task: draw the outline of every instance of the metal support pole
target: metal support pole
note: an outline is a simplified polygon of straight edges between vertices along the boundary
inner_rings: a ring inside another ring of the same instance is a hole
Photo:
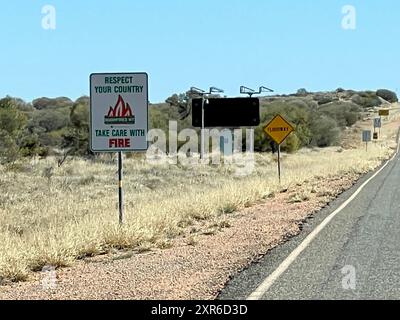
[[[281,148],[279,144],[278,147],[278,170],[279,182],[281,185],[281,163],[280,159],[281,155]]]
[[[202,121],[201,134],[200,159],[204,160],[205,154],[205,116],[204,107],[206,99],[208,99],[209,95],[213,94],[214,93],[223,93],[224,91],[215,87],[211,87],[208,93],[208,95],[205,91],[195,87],[191,87],[190,92],[201,96],[202,100]],[[207,143],[208,147],[209,143]],[[209,151],[208,149],[207,152]]]
[[[123,225],[124,221],[123,193],[122,183],[123,175],[123,167],[122,152],[119,152],[118,155],[118,170],[119,190],[119,221],[120,225]]]
[[[250,130],[250,144],[249,149],[251,149],[246,151],[249,151],[250,153],[254,153],[255,139],[254,134],[254,130],[252,127]]]
[[[201,137],[201,152],[200,157],[203,161],[204,158],[205,152],[205,114],[204,110],[205,100],[203,95],[202,97],[202,120]]]

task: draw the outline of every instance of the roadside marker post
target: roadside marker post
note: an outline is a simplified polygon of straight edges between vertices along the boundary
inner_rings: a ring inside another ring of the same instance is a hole
[[[124,213],[123,170],[123,152],[145,152],[148,148],[148,143],[147,139],[148,131],[148,77],[147,73],[95,73],[90,75],[90,148],[94,153],[99,152],[112,152],[118,154],[118,199],[119,221],[121,226],[124,222]]]
[[[369,130],[364,130],[362,134],[362,139],[364,143],[365,141],[366,145],[366,152],[368,152],[368,143],[371,142],[372,138],[371,140],[371,131]]]
[[[378,118],[380,119],[379,134],[379,137],[381,137],[381,133],[382,121],[382,117]]]
[[[281,145],[292,132],[295,131],[294,127],[280,115],[276,115],[264,128],[264,132],[275,141],[278,145],[278,171],[279,183],[281,183]]]
[[[382,119],[382,117],[378,117],[380,118],[375,118],[374,121],[374,140],[375,140],[379,139],[375,136],[377,136],[376,130],[378,127],[379,131],[379,136],[381,136]]]
[[[379,115],[380,120],[379,135],[381,137],[382,118],[383,117],[389,117],[390,115],[390,111],[394,109],[379,109],[378,113]]]

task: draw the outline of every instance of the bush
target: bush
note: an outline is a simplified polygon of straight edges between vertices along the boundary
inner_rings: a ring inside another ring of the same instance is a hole
[[[73,103],[71,99],[65,97],[61,97],[53,99],[42,97],[44,98],[35,99],[33,102],[33,107],[38,110],[41,110],[51,108],[57,108],[70,107],[74,104]]]
[[[45,132],[49,132],[62,129],[68,125],[70,120],[69,111],[64,109],[49,109],[47,110],[40,110],[35,112],[28,126],[32,128],[37,127],[45,128]]]
[[[335,120],[325,115],[318,115],[313,121],[311,125],[312,136],[311,145],[319,147],[326,147],[338,144],[340,137],[340,131]]]
[[[352,103],[346,102],[333,102],[320,108],[320,112],[336,120],[338,126],[343,127],[349,127],[355,124],[359,120],[360,116],[361,108],[357,105]]]
[[[0,129],[0,164],[4,164],[16,162],[14,161],[18,160],[18,159],[20,155],[18,146],[15,139],[9,135],[10,134],[5,131]]]
[[[379,98],[380,97],[385,100],[392,103],[398,102],[398,98],[395,92],[393,92],[389,90],[383,89],[381,89],[376,92],[376,94]]]
[[[89,106],[85,104],[75,104],[72,109],[70,115],[70,120],[73,126],[80,128],[85,128],[89,129]]]
[[[360,120],[360,116],[359,113],[353,112],[346,112],[345,111],[344,116],[346,122],[346,126],[349,127],[353,125],[359,120]]]
[[[71,110],[70,117],[70,127],[63,129],[60,133],[62,137],[62,148],[68,148],[70,154],[81,155],[87,155],[91,153],[89,146],[89,106],[86,104],[75,103]]]
[[[333,102],[334,98],[332,96],[326,95],[317,95],[315,98],[315,99],[318,103],[318,105],[322,105],[327,104]]]
[[[5,131],[11,136],[15,138],[17,135],[24,127],[26,125],[27,119],[23,112],[19,111],[14,104],[12,98],[7,98],[0,100],[0,128]]]
[[[294,98],[296,99],[289,99],[285,101],[275,101],[268,103],[263,102],[261,109],[261,124],[255,131],[255,150],[263,152],[270,151],[272,150],[271,141],[265,134],[263,130],[264,126],[269,122],[270,122],[275,115],[280,114],[289,122],[296,127],[296,136],[288,139],[293,139],[293,141],[289,140],[291,152],[293,152],[302,147],[307,146],[310,140],[311,133],[307,129],[309,125],[310,116],[313,111],[314,102],[306,99]]]
[[[372,92],[360,92],[360,93],[353,95],[351,101],[356,104],[364,108],[371,108],[379,106],[383,103],[382,102],[376,94]]]
[[[90,103],[90,97],[86,96],[83,96],[79,98],[75,101],[75,104],[82,104],[89,105]]]
[[[301,141],[300,140],[295,132],[294,132],[290,134],[283,144],[283,148],[282,150],[287,152],[289,153],[293,153],[300,149],[301,145]]]
[[[17,160],[20,154],[19,146],[17,142],[22,133],[27,121],[25,114],[16,107],[15,103],[15,99],[8,97],[5,98],[0,100],[0,161],[4,163],[13,162]]]
[[[48,132],[50,133],[43,133],[39,134],[40,143],[46,146],[60,148],[63,142],[63,136],[68,130],[68,128],[62,128],[64,129]]]
[[[304,88],[302,88],[298,90],[297,93],[298,96],[306,96],[308,95],[308,91]]]
[[[20,136],[17,143],[19,148],[19,152],[22,157],[31,157],[39,155],[40,156],[45,156],[49,154],[49,149],[47,145],[43,145],[42,142],[37,134],[30,132],[26,129]]]

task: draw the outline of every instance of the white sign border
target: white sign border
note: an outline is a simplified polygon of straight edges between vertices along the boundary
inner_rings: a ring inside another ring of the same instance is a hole
[[[89,127],[89,146],[90,150],[94,153],[112,153],[125,152],[140,153],[147,152],[149,145],[149,141],[146,141],[147,144],[146,149],[117,149],[109,150],[111,149],[103,150],[93,150],[92,145],[92,136],[93,128],[92,113],[93,109],[92,102],[92,76],[122,75],[146,75],[146,89],[147,111],[146,109],[147,117],[147,125],[146,140],[148,139],[149,123],[149,77],[147,72],[107,72],[101,73],[91,73],[89,77],[89,86],[90,86],[89,90],[90,94],[89,119],[90,126]]]

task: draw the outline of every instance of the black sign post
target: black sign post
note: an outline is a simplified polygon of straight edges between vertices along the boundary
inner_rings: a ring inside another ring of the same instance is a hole
[[[281,146],[279,143],[278,148],[278,172],[279,184],[281,184]]]
[[[120,225],[123,225],[124,221],[123,194],[123,187],[122,183],[123,179],[123,162],[122,158],[123,156],[121,151],[119,152],[118,153],[118,170],[119,190],[119,221]]]

